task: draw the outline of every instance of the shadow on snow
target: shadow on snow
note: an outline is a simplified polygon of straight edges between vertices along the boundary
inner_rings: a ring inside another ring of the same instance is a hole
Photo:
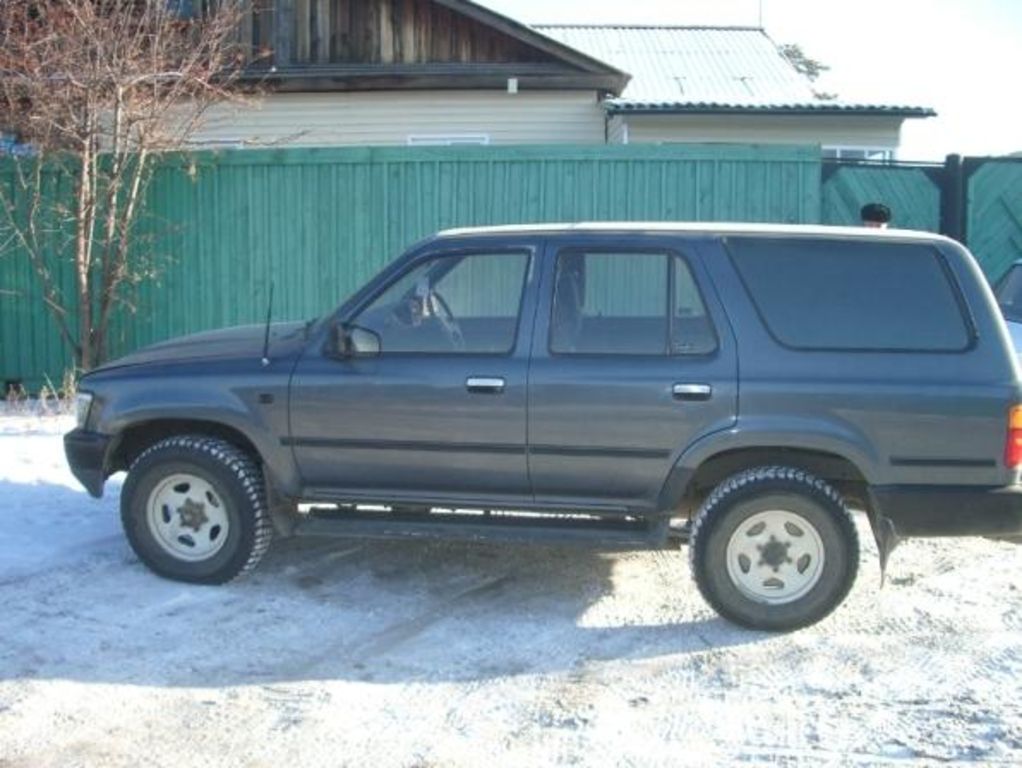
[[[153,686],[211,687],[338,679],[382,682],[459,681],[560,672],[612,660],[641,661],[669,655],[699,653],[759,642],[770,635],[743,630],[720,620],[699,600],[683,553],[609,554],[578,547],[427,542],[298,539],[277,541],[255,574],[225,587],[190,586],[160,579],[143,567],[116,531],[116,487],[100,505],[81,493],[60,485],[26,486],[0,480],[0,496],[47,502],[36,520],[39,535],[56,535],[71,517],[93,516],[77,534],[83,545],[54,549],[44,562],[0,575],[0,636],[0,679],[58,679]],[[614,583],[618,567],[628,574]]]

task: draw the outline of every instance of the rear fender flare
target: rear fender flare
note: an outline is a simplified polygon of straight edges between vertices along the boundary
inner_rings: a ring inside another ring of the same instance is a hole
[[[697,471],[707,460],[726,452],[747,449],[792,449],[831,454],[848,461],[858,469],[868,483],[876,477],[879,459],[862,433],[848,425],[787,416],[740,419],[732,428],[707,435],[682,449],[661,489],[657,507],[661,511],[675,510],[684,498]]]

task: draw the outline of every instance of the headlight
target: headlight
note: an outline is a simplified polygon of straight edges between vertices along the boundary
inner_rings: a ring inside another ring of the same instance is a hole
[[[75,406],[76,420],[78,428],[84,428],[86,424],[93,399],[93,394],[86,392],[78,392],[76,395]]]

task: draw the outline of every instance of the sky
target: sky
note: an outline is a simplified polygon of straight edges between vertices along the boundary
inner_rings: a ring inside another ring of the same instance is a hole
[[[903,132],[900,160],[940,160],[950,153],[981,155],[1022,152],[1022,9],[1022,0],[746,0],[543,0],[476,0],[481,4],[526,23],[631,23],[759,26],[761,5],[763,27],[777,43],[798,43],[808,55],[832,67],[817,83],[818,90],[837,93],[842,100],[919,105],[937,109],[938,118],[907,121]]]

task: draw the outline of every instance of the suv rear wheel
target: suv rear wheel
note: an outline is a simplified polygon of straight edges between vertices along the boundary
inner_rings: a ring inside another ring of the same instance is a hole
[[[855,525],[840,495],[827,483],[802,470],[785,467],[761,467],[738,473],[719,484],[703,505],[694,522],[690,545],[690,561],[696,583],[705,599],[724,617],[750,628],[783,631],[796,629],[820,621],[842,602],[850,590],[858,571],[859,545]]]
[[[143,452],[132,464],[121,494],[122,521],[131,546],[142,561],[158,575],[180,581],[210,584],[224,583],[254,568],[269,547],[273,530],[267,507],[263,477],[259,467],[246,453],[223,440],[199,435],[186,435],[164,439]]]

